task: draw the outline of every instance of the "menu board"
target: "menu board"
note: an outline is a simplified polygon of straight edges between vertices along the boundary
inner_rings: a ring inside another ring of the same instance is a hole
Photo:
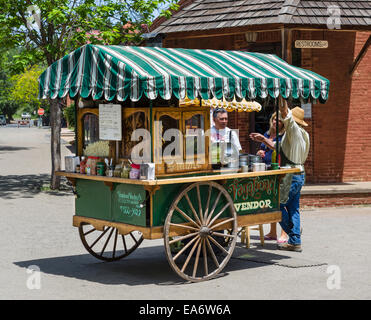
[[[118,141],[122,140],[122,132],[121,109],[121,105],[115,104],[99,104],[99,140],[111,140]]]

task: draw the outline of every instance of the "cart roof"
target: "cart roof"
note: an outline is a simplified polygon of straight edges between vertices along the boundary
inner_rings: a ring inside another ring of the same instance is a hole
[[[118,46],[108,46],[87,44],[67,55],[50,66],[42,73],[39,79],[39,99],[49,98],[53,99],[65,97],[67,94],[72,98],[78,95],[85,99],[90,98],[96,100],[103,99],[109,101],[116,99],[122,101],[128,99],[136,102],[144,95],[152,101],[159,96],[167,101],[173,96],[179,99],[199,97],[203,99],[221,98],[229,99],[253,99],[257,97],[266,98],[269,94],[273,99],[279,96],[308,99],[313,98],[323,103],[328,99],[329,80],[311,71],[296,67],[290,65],[275,55],[240,51],[233,51],[148,47]]]

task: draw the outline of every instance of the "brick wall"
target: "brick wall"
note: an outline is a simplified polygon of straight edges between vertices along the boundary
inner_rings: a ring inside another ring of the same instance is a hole
[[[364,57],[352,78],[349,74],[349,70],[356,56],[368,37],[368,33],[340,32],[312,32],[312,39],[327,39],[330,46],[326,49],[311,49],[312,70],[322,75],[330,80],[330,92],[328,101],[323,105],[313,105],[312,118],[313,153],[312,158],[313,174],[308,181],[322,183],[353,181],[371,181],[371,159],[369,155],[371,151],[371,118],[370,114],[371,100],[371,75],[371,49]]]
[[[344,156],[344,164],[343,181],[371,181],[371,91],[371,47],[367,52],[352,75],[350,101],[348,117],[348,123],[346,141]],[[353,59],[355,59],[371,33],[361,32],[357,32],[355,39],[355,47]]]
[[[249,112],[240,112],[235,111],[227,113],[229,114],[229,118],[228,127],[236,129],[239,129],[239,134],[240,142],[242,149],[244,153],[249,152],[249,130],[248,126],[249,122]]]
[[[310,139],[310,148],[309,153],[307,159],[305,163],[306,177],[306,181],[309,182],[315,181],[314,172],[314,161],[315,157],[314,148],[314,131],[313,110],[312,113],[312,118],[306,118],[305,120],[309,125],[304,129],[308,132]],[[312,49],[301,49],[301,66],[302,68],[311,70],[313,67],[312,53]],[[312,35],[310,31],[297,31],[293,33],[293,41],[300,39],[301,40],[308,40],[312,39]]]
[[[165,39],[163,43],[163,47],[176,48],[200,49],[230,50],[234,45],[234,36],[215,36],[213,37],[191,38],[183,39],[181,38]]]
[[[345,155],[345,147],[347,132],[351,80],[348,73],[349,65],[353,62],[354,48],[354,33],[348,32],[312,32],[312,39],[322,39],[323,36],[328,42],[328,49],[311,49],[312,53],[312,70],[322,75],[330,80],[330,89],[329,98],[324,105],[318,104],[313,106],[312,115],[313,113],[313,149],[314,153],[312,182],[329,183],[342,181],[344,159]]]

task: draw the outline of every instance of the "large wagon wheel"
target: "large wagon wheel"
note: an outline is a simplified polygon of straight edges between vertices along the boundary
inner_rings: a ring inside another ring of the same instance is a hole
[[[88,223],[81,223],[79,227],[79,234],[84,246],[89,253],[98,259],[105,261],[114,261],[122,259],[130,254],[140,245],[143,240],[143,236],[140,232],[134,231],[124,235],[120,235],[117,228],[113,227],[104,227],[103,231],[98,230]]]
[[[223,269],[231,257],[237,240],[237,216],[232,200],[230,196],[223,186],[214,182],[199,182],[191,184],[187,187],[177,196],[169,210],[164,227],[164,235],[165,249],[168,260],[173,270],[181,277],[187,280],[195,282],[206,280],[213,278]]]

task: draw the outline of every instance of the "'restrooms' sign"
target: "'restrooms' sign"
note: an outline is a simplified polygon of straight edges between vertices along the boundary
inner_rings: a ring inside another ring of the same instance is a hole
[[[295,43],[295,48],[328,48],[328,41],[322,40],[296,40]]]

